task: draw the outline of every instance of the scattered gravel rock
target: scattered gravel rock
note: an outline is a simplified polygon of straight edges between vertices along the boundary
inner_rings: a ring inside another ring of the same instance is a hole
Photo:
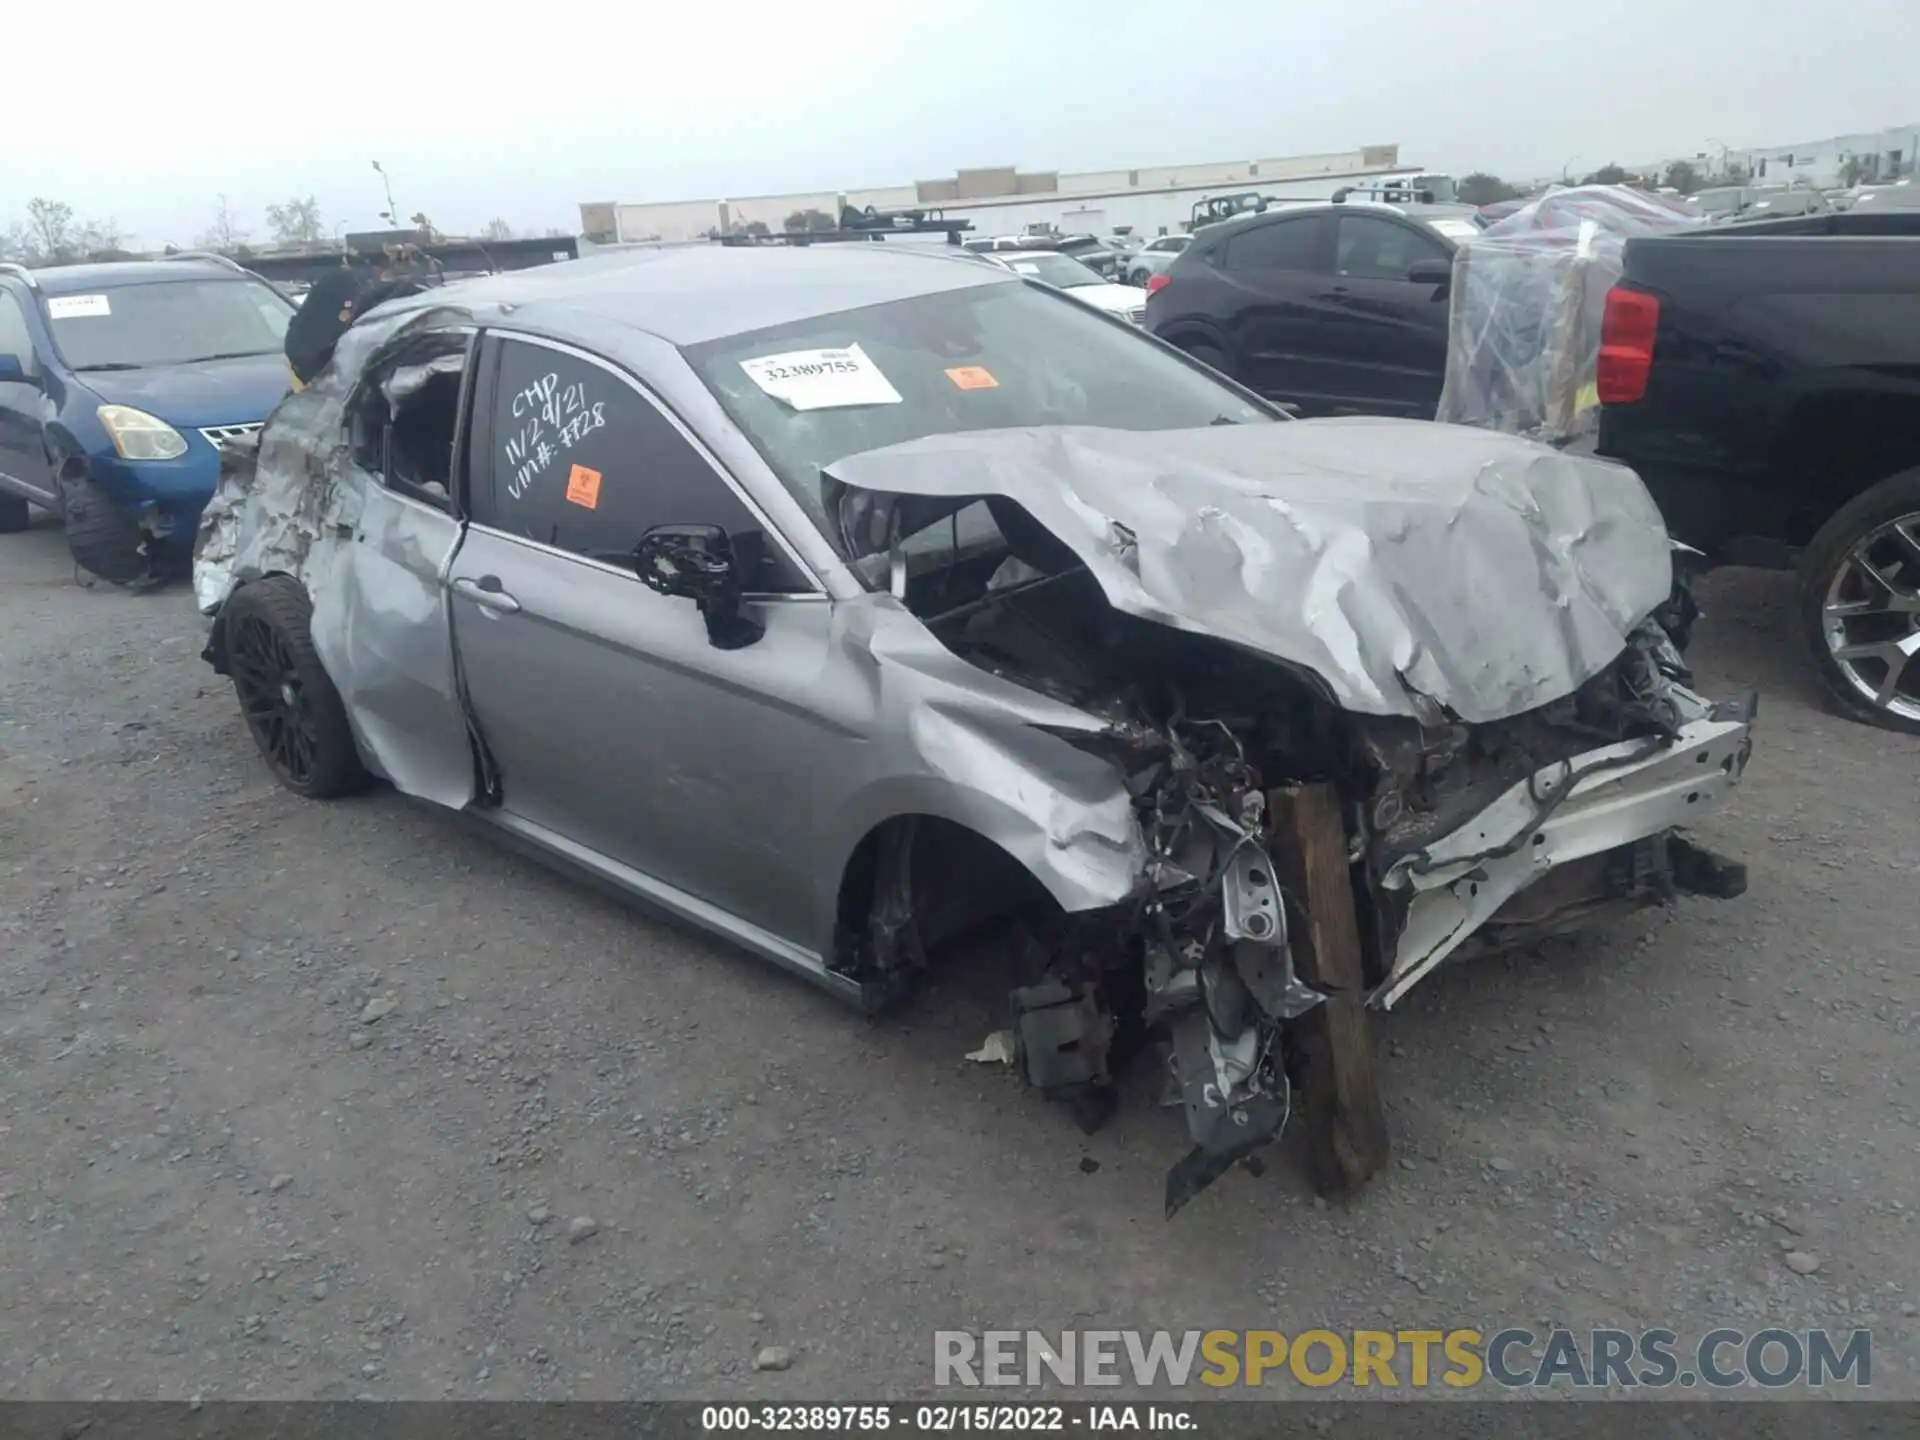
[[[783,1346],[770,1346],[760,1349],[753,1360],[754,1369],[758,1371],[785,1371],[791,1367],[793,1358],[790,1350]]]
[[[367,1001],[358,1018],[361,1024],[368,1025],[376,1023],[397,1009],[399,1003],[395,997],[388,995],[373,997]]]
[[[597,1234],[600,1227],[595,1220],[587,1216],[577,1216],[570,1220],[567,1231],[567,1239],[570,1244],[578,1244]]]
[[[1822,1262],[1817,1255],[1805,1251],[1791,1250],[1784,1255],[1784,1262],[1788,1269],[1799,1275],[1810,1275],[1819,1270]]]

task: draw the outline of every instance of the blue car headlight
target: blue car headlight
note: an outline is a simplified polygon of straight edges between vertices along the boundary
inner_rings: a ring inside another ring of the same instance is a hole
[[[98,407],[97,415],[121,459],[132,461],[165,461],[179,458],[187,452],[187,443],[175,428],[154,416],[128,406],[109,404]]]

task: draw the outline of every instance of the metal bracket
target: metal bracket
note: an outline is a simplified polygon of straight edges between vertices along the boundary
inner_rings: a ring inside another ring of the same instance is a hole
[[[1257,945],[1284,946],[1288,940],[1281,894],[1271,863],[1258,846],[1242,842],[1228,859],[1222,881],[1223,930],[1229,939],[1249,941]]]

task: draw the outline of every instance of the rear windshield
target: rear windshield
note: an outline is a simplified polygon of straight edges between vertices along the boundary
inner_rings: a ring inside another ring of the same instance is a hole
[[[160,282],[104,288],[96,292],[48,295],[45,303],[56,345],[69,366],[77,371],[165,366],[231,356],[281,353],[292,307],[266,284],[237,278]]]
[[[1027,284],[993,284],[914,297],[723,338],[684,350],[690,364],[817,523],[823,520],[821,469],[849,455],[932,435],[978,430],[1051,425],[1086,425],[1142,431],[1273,421],[1275,414],[1131,329],[1053,291]]]
[[[1029,254],[1006,257],[1004,264],[1015,273],[1064,289],[1108,284],[1102,276],[1080,261],[1065,254]]]

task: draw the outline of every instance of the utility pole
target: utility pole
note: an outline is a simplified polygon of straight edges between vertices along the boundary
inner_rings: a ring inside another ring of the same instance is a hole
[[[388,221],[390,226],[398,227],[398,210],[391,191],[390,180],[379,160],[374,159],[371,166],[381,175],[387,206],[386,211],[382,212],[382,218]]]

